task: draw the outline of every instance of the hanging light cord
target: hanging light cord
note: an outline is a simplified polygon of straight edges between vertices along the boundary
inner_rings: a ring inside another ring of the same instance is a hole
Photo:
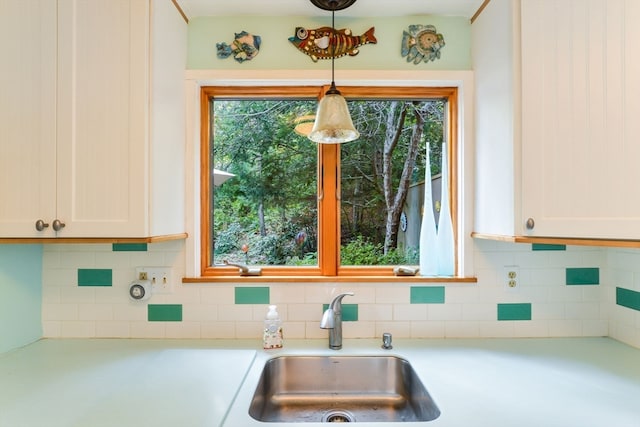
[[[340,93],[336,88],[334,76],[335,72],[335,61],[336,41],[335,18],[335,6],[332,10],[332,32],[331,36],[330,43],[332,47],[331,61],[332,80],[330,88],[325,94],[336,94],[340,95]]]

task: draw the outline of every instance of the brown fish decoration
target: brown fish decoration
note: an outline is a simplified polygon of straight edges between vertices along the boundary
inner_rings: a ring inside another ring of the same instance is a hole
[[[314,29],[308,29],[301,27],[297,27],[293,36],[287,39],[299,50],[309,56],[315,63],[320,59],[331,59],[333,56],[337,58],[347,55],[354,56],[359,53],[358,47],[369,43],[374,44],[378,42],[374,35],[375,28],[372,27],[362,35],[357,36],[353,36],[350,29],[343,29],[335,30],[330,27],[322,27]]]

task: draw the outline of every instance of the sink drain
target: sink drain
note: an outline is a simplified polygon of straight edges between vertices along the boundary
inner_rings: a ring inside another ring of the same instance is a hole
[[[325,413],[322,419],[322,422],[331,423],[344,423],[355,422],[355,417],[350,412],[343,410],[332,410],[326,413]]]

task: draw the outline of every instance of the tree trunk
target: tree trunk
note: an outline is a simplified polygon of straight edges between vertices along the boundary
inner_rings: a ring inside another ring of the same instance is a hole
[[[401,177],[395,194],[392,187],[392,158],[393,152],[397,145],[410,105],[405,105],[396,120],[396,113],[397,103],[393,103],[387,119],[387,131],[384,145],[383,160],[384,192],[387,210],[385,236],[384,249],[385,254],[397,247],[398,231],[401,213],[407,197],[412,172],[414,168],[417,156],[417,149],[423,133],[424,117],[414,107],[413,111],[416,121],[413,131],[409,148],[405,160]]]
[[[264,204],[262,200],[261,200],[258,205],[258,212],[259,228],[260,236],[265,238],[266,234],[266,229],[264,211]]]

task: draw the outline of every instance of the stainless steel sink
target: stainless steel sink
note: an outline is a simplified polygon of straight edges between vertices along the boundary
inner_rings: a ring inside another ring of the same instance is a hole
[[[282,356],[268,360],[263,369],[248,412],[252,418],[265,422],[387,422],[432,421],[440,415],[440,411],[408,361],[395,356]]]

